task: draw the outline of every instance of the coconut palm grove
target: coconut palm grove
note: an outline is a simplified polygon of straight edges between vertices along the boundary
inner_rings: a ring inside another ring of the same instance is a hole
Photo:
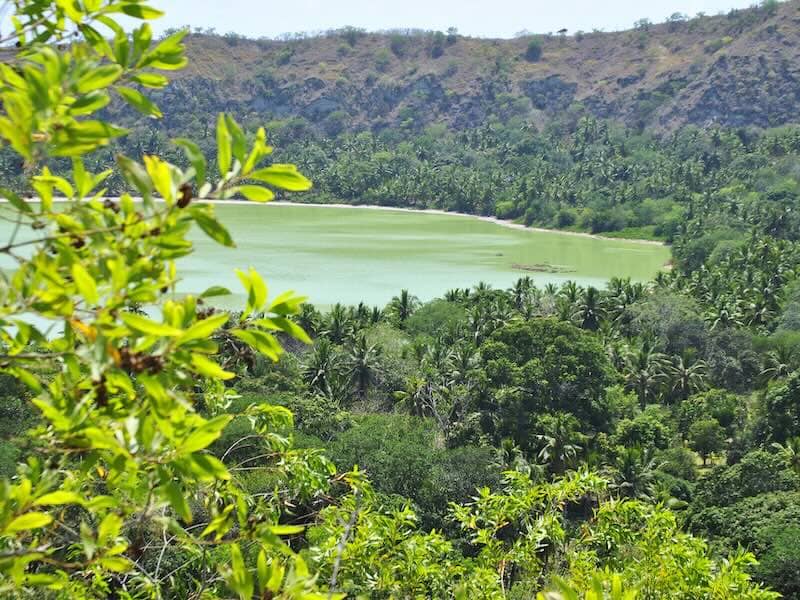
[[[503,41],[437,31],[340,29],[256,40],[199,28],[155,29],[170,3],[146,0],[7,0],[0,26],[0,569],[0,598],[49,600],[276,599],[741,600],[800,599],[800,41],[800,2],[767,0],[744,11],[639,22],[629,31],[527,34]],[[341,210],[378,219],[375,207],[475,215],[460,226],[482,227],[459,263],[464,240],[442,225],[443,215],[380,213],[381,228],[336,229]],[[506,226],[548,248],[568,239],[594,255],[577,277],[574,257],[520,258],[509,249]],[[468,261],[491,266],[497,279],[448,287],[429,274],[425,289],[414,290],[415,257],[422,252],[456,281]],[[290,253],[265,244],[288,226],[272,201],[339,206],[297,215]],[[340,287],[317,291],[309,266],[322,259]],[[292,291],[270,281],[279,268],[301,277]],[[638,252],[653,265],[653,277],[630,277]],[[250,221],[259,225],[228,265],[239,232]]]

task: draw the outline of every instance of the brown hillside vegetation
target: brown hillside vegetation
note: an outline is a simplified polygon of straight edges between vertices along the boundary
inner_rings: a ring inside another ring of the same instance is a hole
[[[167,93],[177,106],[201,113],[209,101],[240,113],[280,119],[299,115],[335,133],[346,127],[381,128],[387,126],[444,122],[458,129],[477,125],[492,117],[520,116],[541,124],[551,115],[585,109],[600,117],[619,119],[633,126],[673,129],[683,124],[743,126],[773,126],[800,119],[800,1],[794,0],[716,16],[676,19],[658,25],[642,24],[623,32],[531,36],[508,40],[471,38],[428,32],[365,33],[351,29],[285,41],[249,40],[229,34],[225,36],[193,34],[188,39],[190,66]]]

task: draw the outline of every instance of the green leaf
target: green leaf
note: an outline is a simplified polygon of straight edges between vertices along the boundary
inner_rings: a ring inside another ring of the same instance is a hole
[[[254,310],[260,310],[266,302],[268,290],[266,284],[256,270],[251,267],[247,274],[237,268],[236,273],[248,293],[248,301],[247,312],[248,314]]]
[[[231,136],[228,130],[224,113],[219,113],[216,132],[217,146],[217,156],[219,172],[220,177],[224,178],[230,170],[232,157]]]
[[[192,471],[201,479],[213,481],[225,481],[230,480],[231,476],[227,469],[221,461],[215,457],[208,454],[201,454],[194,454],[188,458],[188,463]]]
[[[65,491],[58,491],[46,494],[38,498],[34,503],[36,506],[52,506],[70,504],[83,504],[84,502],[82,498],[77,493]]]
[[[175,512],[184,522],[191,524],[193,518],[190,507],[184,495],[183,489],[175,482],[170,482],[165,485],[161,486],[161,490]]]
[[[185,154],[190,163],[195,170],[197,184],[199,189],[205,183],[207,163],[205,157],[197,144],[187,139],[180,138],[173,141],[175,144],[183,148]]]
[[[30,205],[12,191],[5,188],[0,188],[0,195],[6,198],[13,207],[19,211],[30,215],[34,214],[34,212]]]
[[[228,313],[222,313],[196,322],[180,336],[177,341],[178,345],[191,341],[199,339],[203,339],[211,336],[215,331],[221,327],[228,321],[229,317]]]
[[[305,529],[305,526],[295,525],[275,525],[268,528],[273,534],[278,535],[294,535],[302,533]]]
[[[99,564],[104,568],[114,572],[122,573],[130,571],[133,567],[133,563],[127,558],[119,556],[115,556],[111,557],[104,557],[99,560]]]
[[[89,71],[80,78],[76,84],[77,90],[80,94],[86,94],[93,91],[108,87],[114,83],[122,74],[123,70],[119,65],[110,64],[95,68]]]
[[[103,108],[109,104],[110,98],[108,94],[100,91],[95,91],[78,98],[74,103],[69,106],[70,115],[77,116],[90,114]]]
[[[232,153],[234,157],[238,159],[240,163],[245,163],[246,143],[246,137],[236,121],[229,115],[225,113],[225,119],[228,133],[230,134],[232,142]]]
[[[125,101],[141,113],[157,118],[161,118],[163,114],[157,105],[139,91],[132,88],[124,87],[119,87],[115,89]]]
[[[183,331],[163,323],[159,323],[145,317],[129,313],[121,313],[120,318],[130,329],[148,335],[163,337],[179,337],[184,333]]]
[[[220,286],[212,286],[205,290],[200,296],[202,298],[207,298],[220,296],[231,295],[231,291],[224,287]]]
[[[253,597],[254,583],[252,573],[246,568],[242,554],[238,544],[232,544],[230,548],[231,554],[231,575],[228,580],[228,584],[239,596],[241,600],[248,600]]]
[[[274,199],[274,193],[267,188],[254,185],[242,185],[234,189],[246,197],[248,200],[258,202],[268,202]]]
[[[283,316],[298,313],[302,304],[307,300],[307,297],[302,296],[298,296],[291,290],[283,293],[273,300],[269,310]]]
[[[273,336],[264,332],[257,330],[244,330],[239,329],[230,331],[232,334],[272,360],[277,361],[282,350],[281,346]]]
[[[148,196],[152,191],[152,183],[148,174],[144,167],[139,163],[129,158],[122,155],[117,155],[117,162],[126,180],[131,184],[144,196]]]
[[[105,516],[98,527],[97,536],[99,546],[108,545],[120,534],[124,521],[118,514],[110,513]]]
[[[184,454],[190,454],[204,449],[218,439],[224,429],[232,419],[232,415],[221,415],[207,421],[188,436],[180,446],[180,452]]]
[[[309,345],[313,343],[305,331],[296,323],[285,317],[273,317],[269,318],[256,320],[255,324],[268,329],[280,330],[286,333],[290,336]]]
[[[226,371],[217,363],[197,353],[193,353],[191,359],[192,365],[196,371],[200,374],[213,379],[229,380],[235,377],[235,373]]]
[[[266,596],[263,593],[267,588],[269,582],[270,570],[265,551],[261,549],[257,558],[257,565],[256,569],[259,585],[259,591],[262,592],[262,597]]]
[[[86,269],[79,263],[75,263],[72,267],[71,272],[79,293],[83,296],[90,305],[95,305],[99,300],[99,296],[96,283]]]
[[[123,4],[120,8],[121,11],[128,16],[139,19],[150,20],[159,18],[163,16],[163,12],[147,5],[136,3],[132,3],[128,4]]]
[[[40,512],[31,512],[19,516],[12,520],[5,528],[4,533],[9,534],[45,527],[53,521],[53,517],[48,514]]]
[[[276,164],[268,167],[257,170],[249,174],[248,178],[264,182],[274,187],[291,191],[306,191],[312,187],[312,183],[298,171],[295,165],[287,164]]]
[[[168,85],[169,79],[162,75],[150,73],[140,73],[131,77],[132,81],[144,87],[159,89]]]
[[[233,240],[226,228],[219,223],[216,219],[210,216],[202,210],[194,210],[192,214],[197,224],[210,238],[227,247],[235,247]]]
[[[223,508],[222,513],[214,517],[209,523],[205,529],[201,532],[200,537],[203,538],[211,534],[216,532],[215,540],[219,540],[231,527],[231,522],[229,516],[235,505],[231,504]]]

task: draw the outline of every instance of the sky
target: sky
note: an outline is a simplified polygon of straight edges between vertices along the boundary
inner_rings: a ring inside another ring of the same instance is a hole
[[[545,33],[566,28],[571,32],[598,29],[609,31],[630,28],[635,21],[645,17],[656,23],[677,12],[693,16],[700,12],[711,14],[749,6],[756,0],[417,0],[155,0],[152,4],[167,11],[167,16],[154,23],[156,30],[187,25],[192,27],[213,28],[220,34],[232,31],[251,37],[276,37],[283,33],[319,31],[349,25],[374,31],[395,28],[417,28],[442,31],[455,26],[461,34],[479,37],[512,37],[519,32]]]

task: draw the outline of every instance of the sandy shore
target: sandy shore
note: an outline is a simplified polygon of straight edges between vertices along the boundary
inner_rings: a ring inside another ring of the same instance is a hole
[[[355,209],[404,212],[466,217],[518,230],[543,233],[574,236],[611,241],[621,241],[642,244],[664,246],[662,241],[628,238],[617,238],[582,232],[578,232],[532,227],[495,217],[448,211],[437,209],[418,209],[403,207],[393,207],[378,205],[355,205],[340,203],[323,204],[317,203],[302,203],[283,201],[274,201],[262,204],[245,200],[201,200],[205,203],[220,205],[277,206],[320,208]],[[62,202],[67,200],[63,198],[54,198],[54,202]],[[0,202],[8,202],[3,197]]]
[[[377,210],[431,214],[466,217],[514,229],[534,232],[573,236],[612,241],[623,241],[651,245],[665,246],[663,241],[629,238],[618,238],[588,233],[533,227],[507,220],[500,219],[495,217],[448,211],[437,209],[418,209],[403,207],[393,207],[377,205],[354,205],[339,203],[327,204],[299,203],[283,201],[273,201],[268,204],[283,206],[295,206],[344,208]],[[224,201],[209,201],[216,204],[234,203],[241,204],[254,204],[245,200],[226,200]]]

